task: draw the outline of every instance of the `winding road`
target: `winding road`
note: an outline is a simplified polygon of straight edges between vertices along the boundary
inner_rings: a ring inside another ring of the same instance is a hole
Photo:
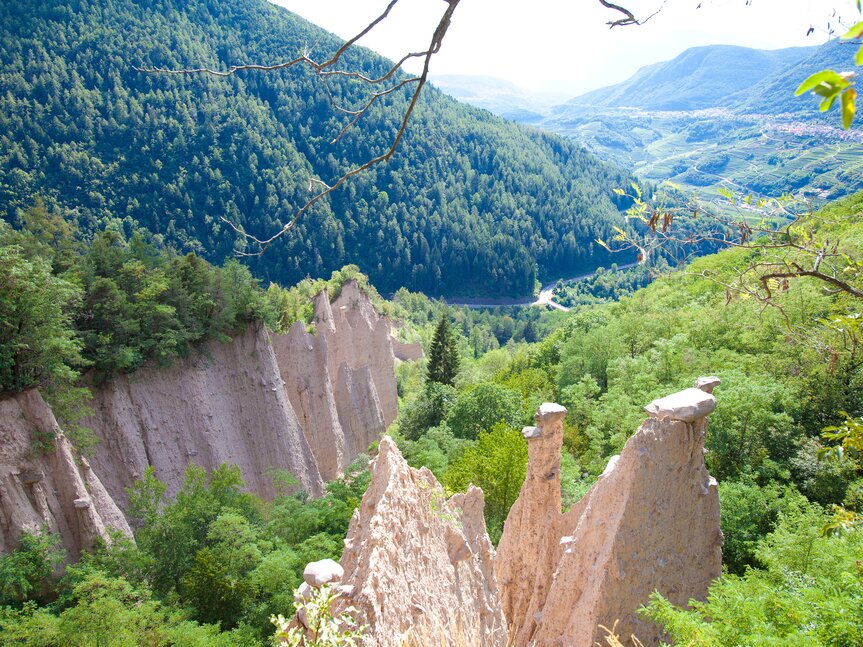
[[[587,274],[572,277],[557,279],[542,286],[538,297],[506,298],[471,298],[455,297],[442,299],[449,305],[476,308],[484,308],[504,306],[549,306],[567,312],[571,309],[552,301],[553,291],[559,279],[565,283],[581,281],[593,277],[597,272],[592,272]],[[618,271],[634,267],[639,263],[630,263],[618,266]]]

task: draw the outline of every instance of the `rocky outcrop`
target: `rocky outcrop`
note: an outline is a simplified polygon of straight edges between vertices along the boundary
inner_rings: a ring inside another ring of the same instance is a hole
[[[270,334],[262,325],[253,326],[227,343],[210,342],[168,367],[149,367],[128,375],[120,374],[93,388],[93,415],[82,422],[100,437],[91,463],[77,456],[58,428],[52,413],[35,390],[0,400],[0,508],[3,514],[0,530],[0,554],[14,548],[23,530],[45,528],[60,535],[71,558],[90,546],[97,537],[106,538],[109,526],[131,535],[120,509],[128,504],[127,490],[151,465],[172,496],[179,488],[189,461],[211,470],[224,463],[238,465],[249,490],[266,498],[275,494],[269,468],[287,469],[313,497],[323,493],[323,481],[334,478],[376,439],[397,416],[397,398],[390,322],[378,314],[356,282],[348,282],[332,305],[325,291],[315,299],[317,334],[309,334],[298,323],[285,335]],[[30,452],[32,430],[57,436],[53,452]]]
[[[406,644],[477,644],[502,647],[507,644],[507,633],[493,570],[494,550],[486,532],[482,511],[484,503],[481,490],[473,487],[447,501],[442,488],[428,469],[415,470],[409,467],[390,438],[384,436],[372,468],[372,481],[351,522],[341,561],[344,573],[337,573],[344,601],[359,610],[359,621],[368,625],[372,643],[383,647]],[[326,569],[327,578],[306,579],[307,583],[333,579],[332,569]],[[323,569],[310,569],[316,574]]]
[[[288,469],[312,496],[322,494],[323,485],[318,466],[286,393],[267,331],[263,326],[255,326],[227,343],[210,342],[198,351],[166,368],[146,368],[129,375],[117,375],[104,384],[93,389],[93,417],[82,423],[95,431],[100,441],[91,461],[112,495],[124,508],[127,498],[126,489],[143,476],[145,469],[151,464],[158,478],[167,484],[169,496],[179,489],[187,463],[194,462],[210,470],[226,463],[238,465],[250,491],[266,497],[274,495],[272,483],[266,472],[271,468]]]
[[[131,532],[125,518],[85,459],[77,455],[59,427],[50,409],[36,390],[32,389],[0,400],[0,555],[15,548],[23,532],[50,532],[59,535],[69,559],[77,559],[81,552],[91,548],[96,540],[111,541],[109,530],[117,531],[131,537]]]
[[[302,323],[295,323],[286,335],[272,335],[272,344],[286,391],[318,463],[322,477],[326,480],[334,479],[396,419],[398,402],[394,372],[394,356],[390,322],[377,312],[355,281],[344,284],[339,296],[331,304],[325,291],[315,299],[315,334],[307,333]]]
[[[659,644],[658,627],[639,618],[635,612],[655,589],[680,606],[692,598],[704,599],[709,583],[721,574],[722,535],[719,523],[719,502],[716,482],[707,474],[703,458],[706,417],[714,408],[716,400],[705,390],[691,389],[650,403],[646,409],[652,415],[627,442],[620,456],[614,457],[595,485],[569,512],[561,514],[559,467],[564,409],[556,405],[543,405],[537,414],[537,426],[524,429],[529,455],[527,476],[519,496],[506,521],[495,564],[504,609],[516,646],[589,646],[605,637],[598,625],[613,626],[616,620],[620,636],[636,635],[646,646]],[[701,384],[712,390],[716,381]]]
[[[394,337],[393,338],[393,351],[395,358],[401,361],[416,361],[425,356],[421,344],[417,342],[409,343],[403,342]]]
[[[547,403],[541,405],[535,417],[538,426],[525,428],[523,433],[528,442],[528,468],[519,496],[509,512],[499,544],[495,571],[500,586],[503,608],[515,640],[532,633],[524,626],[535,622],[534,615],[541,612],[559,556],[560,537],[558,533],[562,503],[559,474],[563,424],[566,409],[559,405]]]
[[[179,489],[186,465],[192,461],[210,470],[224,463],[239,465],[248,489],[265,498],[274,494],[269,468],[287,469],[313,497],[322,494],[324,481],[334,478],[375,440],[397,416],[397,398],[389,320],[379,315],[355,282],[348,282],[332,305],[324,292],[315,299],[317,334],[308,334],[301,323],[295,324],[286,335],[271,334],[262,326],[255,326],[226,343],[210,342],[168,368],[146,368],[129,375],[119,375],[93,388],[93,416],[82,423],[93,429],[101,440],[91,461],[111,494],[123,507],[127,499],[126,490],[152,464],[158,478],[167,484],[169,496]]]

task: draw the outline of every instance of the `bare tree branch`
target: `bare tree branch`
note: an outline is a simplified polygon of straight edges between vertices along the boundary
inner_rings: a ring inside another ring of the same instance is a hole
[[[379,77],[371,77],[356,71],[339,69],[338,65],[346,51],[387,19],[400,0],[390,0],[383,12],[358,33],[343,43],[334,54],[324,61],[316,61],[308,49],[295,58],[274,64],[243,64],[233,65],[224,70],[205,67],[174,69],[133,66],[136,71],[149,74],[178,75],[191,75],[204,74],[219,77],[228,77],[244,71],[269,72],[303,66],[310,67],[320,79],[331,104],[336,111],[351,117],[330,143],[338,143],[378,101],[410,85],[415,86],[403,114],[394,138],[385,152],[345,172],[330,184],[315,178],[309,178],[309,191],[320,189],[296,211],[291,220],[270,237],[260,238],[248,233],[240,226],[224,217],[220,218],[237,234],[254,244],[255,248],[252,252],[237,252],[241,256],[258,256],[264,253],[270,244],[294,228],[301,217],[316,203],[340,187],[353,177],[380,163],[388,161],[395,153],[403,137],[422,90],[427,81],[431,59],[439,52],[444,38],[450,26],[453,14],[461,0],[444,0],[447,6],[437,25],[426,50],[407,53]],[[394,81],[384,89],[373,92],[359,107],[341,106],[333,95],[327,82],[331,78],[342,78],[356,81],[369,86],[381,85],[389,81]],[[642,24],[660,12],[666,1],[652,14],[641,20],[625,7],[603,0],[597,0],[604,6],[623,15],[620,19],[608,23],[611,27]],[[422,59],[422,70],[420,74],[396,80],[396,76],[407,62],[416,59]]]
[[[321,79],[332,104],[337,111],[353,117],[341,130],[330,143],[337,143],[377,101],[411,84],[416,84],[393,141],[385,152],[345,172],[330,185],[314,177],[309,180],[310,192],[317,186],[322,188],[296,211],[292,219],[273,235],[267,238],[260,238],[248,233],[225,217],[220,218],[239,235],[258,246],[253,252],[237,252],[241,256],[257,256],[263,254],[271,243],[293,229],[301,217],[317,202],[337,189],[350,179],[377,164],[389,160],[395,153],[403,137],[424,85],[427,81],[431,59],[438,53],[460,0],[445,0],[447,7],[434,31],[427,49],[421,52],[413,52],[405,55],[380,77],[372,78],[357,72],[334,69],[346,51],[386,19],[400,0],[391,0],[383,12],[356,35],[349,39],[327,60],[320,62],[313,60],[308,50],[298,57],[273,65],[253,64],[234,65],[225,70],[219,70],[203,67],[172,70],[161,68],[133,67],[139,72],[153,74],[182,75],[207,74],[219,77],[227,77],[242,71],[257,71],[268,72],[303,65],[310,67]],[[353,109],[340,106],[335,100],[326,83],[327,78],[340,77],[356,80],[368,85],[377,85],[392,79],[402,68],[406,62],[418,58],[424,60],[421,74],[400,80],[382,90],[374,92],[359,108]]]
[[[642,25],[661,12],[667,0],[663,0],[662,4],[652,13],[645,18],[641,19],[636,18],[634,14],[628,9],[622,6],[603,0],[597,0],[602,6],[620,13],[623,17],[606,23],[611,28],[621,26]]]
[[[863,292],[845,281],[840,280],[836,276],[828,274],[815,270],[805,270],[794,262],[792,268],[785,271],[769,271],[761,276],[759,280],[765,285],[765,289],[769,296],[773,296],[766,284],[771,280],[806,277],[812,277],[832,285],[836,287],[839,291],[845,292],[859,299],[863,299]]]

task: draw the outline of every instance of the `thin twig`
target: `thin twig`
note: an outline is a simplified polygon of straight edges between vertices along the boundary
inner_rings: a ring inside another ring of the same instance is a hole
[[[269,238],[258,238],[224,217],[220,218],[236,233],[257,246],[254,252],[236,252],[241,256],[258,256],[264,253],[271,243],[293,229],[301,216],[317,202],[340,187],[351,178],[377,164],[388,161],[395,153],[403,137],[421,92],[427,81],[431,58],[439,52],[454,12],[461,0],[445,0],[447,7],[434,31],[428,48],[424,51],[407,53],[380,76],[373,77],[354,71],[336,68],[345,53],[362,38],[386,20],[400,0],[390,0],[383,12],[358,33],[343,43],[332,56],[322,62],[315,61],[308,49],[295,58],[274,64],[249,64],[233,65],[224,70],[205,67],[174,69],[154,67],[132,66],[136,71],[149,74],[180,75],[205,74],[224,78],[244,71],[269,72],[301,66],[309,66],[320,79],[331,104],[335,110],[352,118],[331,141],[331,145],[339,142],[344,136],[376,102],[411,84],[416,84],[393,141],[385,152],[347,171],[330,184],[310,177],[309,191],[316,186],[323,187],[297,210],[291,220]],[[418,58],[423,60],[422,74],[400,80],[383,90],[372,93],[359,108],[349,108],[338,104],[327,82],[332,76],[358,81],[366,85],[379,85],[392,79],[402,70],[405,63]],[[623,18],[610,22],[610,27],[642,24],[660,12],[666,0],[653,14],[639,21],[630,10],[606,0],[597,0],[604,6],[622,14]]]

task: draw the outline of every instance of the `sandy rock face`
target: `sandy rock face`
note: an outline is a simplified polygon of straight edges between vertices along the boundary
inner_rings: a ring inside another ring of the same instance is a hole
[[[344,432],[339,421],[333,381],[328,370],[328,343],[325,337],[308,334],[302,322],[296,322],[285,335],[271,334],[272,345],[288,398],[296,414],[306,439],[314,454],[323,479],[333,479],[345,465],[349,455]]]
[[[617,619],[620,636],[636,635],[646,646],[659,644],[657,628],[634,614],[655,589],[679,606],[692,598],[704,598],[710,581],[721,574],[721,536],[717,485],[704,468],[703,453],[707,414],[716,406],[712,395],[693,388],[650,404],[649,411],[660,415],[645,422],[583,499],[566,514],[560,512],[559,456],[562,443],[562,410],[544,404],[537,415],[538,427],[525,429],[529,451],[528,473],[520,494],[507,519],[495,563],[504,609],[517,646],[589,646],[605,637],[597,625],[612,626]]]
[[[504,612],[516,639],[527,634],[523,623],[541,610],[551,583],[550,575],[554,570],[558,557],[559,538],[556,529],[561,513],[561,494],[559,477],[564,418],[567,410],[560,405],[545,403],[539,409],[535,417],[538,426],[525,428],[523,434],[528,441],[528,463],[527,472],[519,497],[510,510],[498,548],[495,569],[500,587]]]
[[[441,486],[428,469],[415,470],[409,467],[390,438],[384,437],[373,465],[372,482],[351,522],[342,557],[344,601],[360,610],[360,623],[368,624],[373,644],[382,646],[399,645],[409,636],[419,644],[458,644],[458,638],[467,638],[466,644],[501,646],[507,645],[507,633],[493,570],[494,550],[488,538],[482,513],[484,503],[481,490],[475,488],[446,500]]]
[[[112,529],[131,537],[132,533],[123,515],[85,459],[77,456],[60,429],[50,409],[37,391],[33,389],[0,400],[0,555],[15,549],[22,533],[26,531],[37,532],[44,530],[58,534],[70,560],[76,560],[82,551],[91,548],[97,539],[111,541],[107,530]],[[32,444],[36,432],[48,439],[53,435],[53,450],[33,450]]]
[[[274,494],[268,468],[287,469],[313,497],[323,493],[323,481],[335,478],[376,439],[397,416],[397,395],[389,320],[379,315],[356,282],[348,282],[332,305],[324,292],[315,299],[317,334],[308,334],[299,322],[284,335],[271,334],[261,326],[252,328],[227,343],[212,342],[167,368],[146,368],[129,375],[119,375],[93,389],[94,417],[84,422],[101,438],[93,462],[110,493],[122,506],[127,502],[126,488],[142,476],[147,466],[152,464],[158,478],[169,485],[169,496],[179,489],[187,462],[194,462],[210,470],[224,463],[239,465],[249,491],[268,498]]]
[[[424,353],[420,343],[406,343],[394,338],[392,342],[395,358],[401,361],[415,361],[424,357]]]
[[[394,369],[394,357],[392,346],[391,325],[388,319],[378,314],[370,301],[354,280],[344,285],[338,298],[333,302],[329,312],[323,307],[319,313],[316,308],[316,321],[325,328],[324,334],[331,337],[330,347],[334,349],[333,366],[345,365],[352,370],[368,369],[379,400],[383,420],[386,427],[394,421],[398,413],[398,400]],[[329,322],[325,321],[328,315],[332,317]]]
[[[397,415],[397,395],[394,368],[395,361],[389,321],[377,313],[368,298],[354,280],[344,285],[338,298],[331,304],[325,291],[319,294],[315,302],[316,334],[308,334],[301,323],[295,323],[287,335],[271,335],[273,347],[286,391],[316,458],[324,481],[334,479],[392,423]]]
[[[124,506],[127,500],[125,489],[142,476],[148,465],[152,465],[158,478],[168,485],[168,494],[172,496],[179,489],[187,463],[194,462],[210,470],[223,463],[238,464],[248,488],[261,496],[274,495],[272,483],[266,472],[271,467],[289,470],[313,496],[322,494],[323,484],[317,464],[285,391],[267,331],[262,327],[253,327],[227,343],[210,342],[201,350],[167,368],[146,368],[129,375],[118,375],[93,390],[93,417],[82,423],[94,430],[101,439],[92,462],[113,498]]]

